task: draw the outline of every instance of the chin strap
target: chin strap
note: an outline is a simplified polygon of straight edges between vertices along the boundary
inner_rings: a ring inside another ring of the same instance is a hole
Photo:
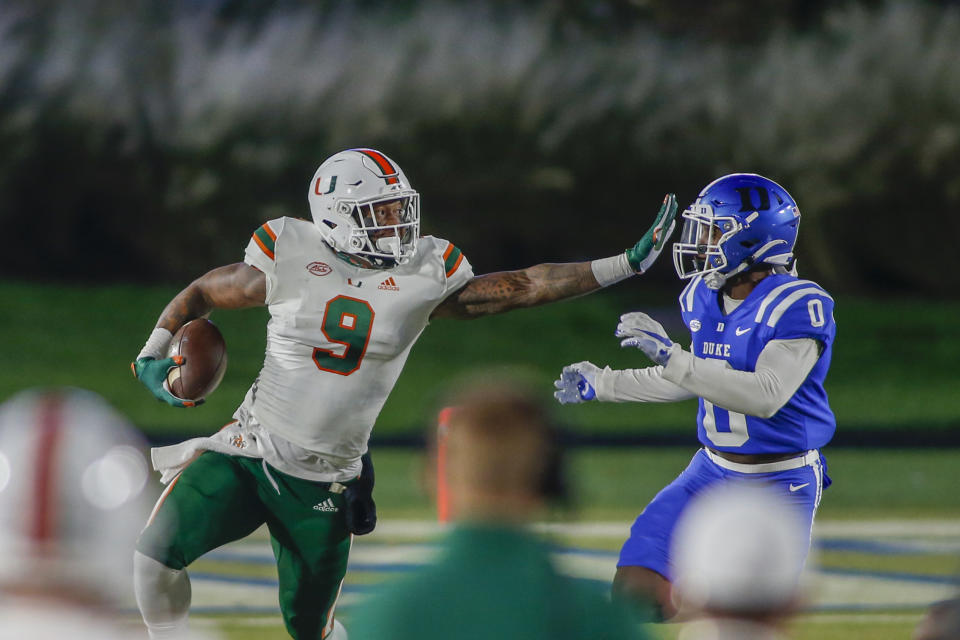
[[[401,245],[400,238],[395,235],[391,236],[383,237],[376,240],[376,247],[379,251],[392,254],[396,261],[400,258]]]
[[[775,267],[781,265],[790,270],[794,263],[792,252],[768,256],[763,255],[780,244],[787,244],[783,239],[777,239],[766,243],[751,255],[746,258],[734,269],[725,273],[715,271],[704,275],[702,280],[707,287],[713,290],[719,290],[731,278],[749,269],[762,262]]]
[[[702,276],[702,281],[710,290],[718,290],[722,288],[727,279],[727,275],[717,272],[712,272]]]

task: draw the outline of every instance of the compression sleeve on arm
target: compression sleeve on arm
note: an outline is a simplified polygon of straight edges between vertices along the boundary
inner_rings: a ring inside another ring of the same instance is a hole
[[[614,370],[606,366],[596,377],[596,394],[598,400],[608,402],[675,402],[697,397],[692,393],[675,383],[664,379],[662,375],[664,367],[656,366],[642,369]]]
[[[668,363],[663,369],[662,377],[724,409],[763,418],[771,417],[784,406],[801,385],[816,363],[820,354],[820,343],[811,337],[782,340],[772,340],[764,348],[758,357],[754,373],[736,370],[723,360],[697,357],[675,345]]]

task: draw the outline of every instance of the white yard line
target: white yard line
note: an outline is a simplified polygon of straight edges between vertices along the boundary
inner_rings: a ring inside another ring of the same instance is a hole
[[[862,613],[838,613],[802,614],[798,617],[800,622],[814,624],[861,623],[917,623],[922,612],[895,614],[864,612]]]
[[[954,585],[901,579],[895,576],[873,575],[869,572],[825,573],[814,571],[811,582],[812,607],[847,607],[845,611],[806,614],[811,622],[898,622],[916,619],[908,613],[875,611],[856,612],[857,607],[922,608],[955,592]],[[430,521],[386,520],[373,533],[357,540],[349,561],[354,570],[382,571],[388,567],[429,562],[437,548],[435,541],[448,527]],[[915,545],[922,553],[925,541],[931,553],[947,542],[960,538],[960,520],[936,519],[901,520],[823,521],[816,523],[819,538],[849,538],[855,542],[878,540],[899,545],[897,538]],[[232,583],[203,577],[204,573],[217,573],[216,566],[197,567],[194,582],[194,606],[219,608],[276,607],[276,586],[251,583]],[[609,583],[615,570],[615,551],[564,549],[555,552],[554,557],[565,574]],[[561,523],[551,522],[534,525],[539,532],[570,538],[569,544],[576,545],[578,539],[623,540],[628,536],[630,522],[587,522]],[[263,531],[254,536],[230,545],[209,555],[213,561],[220,552],[221,559],[263,564],[272,562],[272,552]],[[344,595],[341,605],[347,607],[365,598],[367,593],[351,592]],[[276,619],[266,615],[267,624],[273,624]]]
[[[818,520],[815,525],[815,535],[822,537],[911,537],[915,536],[936,537],[960,537],[960,519],[877,519],[848,521],[838,520]],[[539,532],[577,537],[589,537],[626,539],[632,522],[584,522],[538,523],[533,526]],[[395,537],[399,536],[426,537],[438,535],[450,527],[436,522],[417,520],[386,520],[378,524],[370,539],[375,540],[379,537]]]

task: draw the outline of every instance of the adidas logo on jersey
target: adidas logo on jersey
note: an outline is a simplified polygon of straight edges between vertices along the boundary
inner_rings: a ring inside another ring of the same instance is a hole
[[[399,288],[396,283],[393,277],[389,277],[379,284],[378,289],[384,290],[399,291]]]
[[[329,498],[318,504],[313,506],[314,510],[326,512],[336,512],[340,509],[333,504],[332,499]]]

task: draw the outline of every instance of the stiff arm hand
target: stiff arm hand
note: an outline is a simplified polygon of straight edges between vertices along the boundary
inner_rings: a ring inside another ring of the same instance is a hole
[[[675,193],[666,195],[653,224],[633,247],[626,250],[626,256],[631,268],[638,273],[643,273],[649,269],[660,254],[667,240],[673,232],[676,223],[675,219],[678,207]]]
[[[660,365],[666,365],[670,358],[674,344],[669,338],[663,326],[648,315],[641,312],[631,312],[621,316],[614,335],[625,339],[621,341],[621,347],[635,347],[644,352],[651,360]]]
[[[587,361],[577,363],[565,366],[562,371],[559,379],[554,382],[555,389],[554,396],[561,404],[579,403],[596,399],[596,377],[601,368]]]

